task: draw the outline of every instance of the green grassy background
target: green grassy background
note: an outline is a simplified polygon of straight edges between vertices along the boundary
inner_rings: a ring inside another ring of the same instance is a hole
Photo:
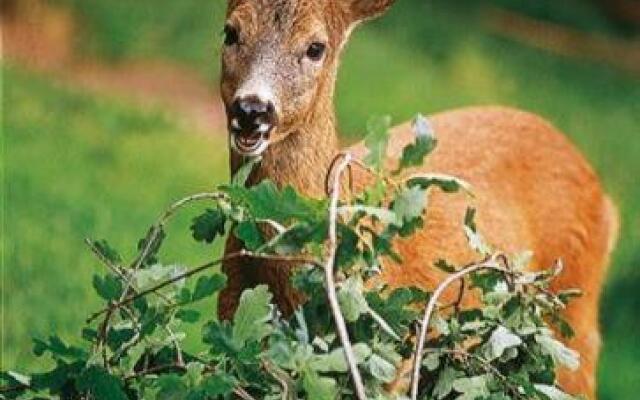
[[[107,238],[126,255],[132,256],[136,241],[167,204],[184,195],[208,189],[227,178],[224,134],[197,135],[178,123],[176,116],[159,109],[147,109],[112,99],[105,99],[56,84],[43,76],[4,65],[3,126],[5,189],[3,248],[5,289],[3,368],[29,369],[43,365],[30,355],[30,338],[56,332],[71,339],[84,319],[98,304],[91,291],[91,276],[99,267],[82,244],[83,237]],[[619,207],[623,223],[620,238],[602,304],[602,326],[605,339],[599,374],[601,399],[634,399],[640,389],[640,347],[635,344],[640,327],[640,140],[640,85],[637,79],[605,66],[549,54],[489,35],[483,25],[483,7],[476,1],[434,2],[403,0],[385,17],[357,31],[345,54],[337,90],[337,108],[345,142],[356,140],[370,114],[391,114],[398,123],[418,112],[429,113],[460,106],[497,103],[519,107],[542,114],[568,134],[593,163]],[[214,83],[216,79],[223,3],[200,0],[169,0],[107,1],[57,0],[60,5],[71,7],[83,24],[83,40],[77,43],[79,53],[113,63],[142,58],[167,59],[189,65]],[[192,264],[207,259],[220,249],[193,244],[186,229],[196,209],[173,221],[162,261]],[[529,11],[532,15],[549,16],[576,27],[612,34],[617,32],[592,8],[574,0],[563,2],[560,11],[551,13],[554,2],[545,1]],[[499,2],[516,8],[527,2],[503,0]]]

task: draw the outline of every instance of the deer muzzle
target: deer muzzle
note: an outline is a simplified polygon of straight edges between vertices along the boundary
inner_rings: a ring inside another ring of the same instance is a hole
[[[228,111],[228,127],[230,134],[231,144],[234,150],[240,154],[244,155],[255,156],[263,152],[268,147],[270,135],[277,123],[277,118],[274,105],[270,101],[266,102],[255,96],[245,96],[247,97],[238,98],[233,102]]]

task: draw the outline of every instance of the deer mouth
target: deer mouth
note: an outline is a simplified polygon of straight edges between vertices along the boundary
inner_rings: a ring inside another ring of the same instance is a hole
[[[259,131],[248,134],[244,133],[231,133],[231,144],[234,150],[238,153],[245,156],[257,156],[264,152],[269,145],[269,141],[265,134]]]

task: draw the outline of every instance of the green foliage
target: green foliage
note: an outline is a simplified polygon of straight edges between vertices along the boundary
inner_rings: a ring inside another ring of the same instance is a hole
[[[225,232],[225,227],[226,217],[222,210],[218,208],[214,209],[208,209],[201,215],[195,218],[191,227],[193,236],[196,241],[203,241],[207,243],[211,243],[219,236],[223,236]]]
[[[404,148],[400,159],[398,172],[405,168],[413,166],[422,166],[424,158],[436,147],[436,141],[433,130],[425,116],[419,115],[413,120],[413,126],[416,137],[415,142],[408,145]]]
[[[246,188],[242,186],[234,185],[223,189],[235,200],[248,210],[250,214],[254,219],[263,220],[273,220],[281,223],[285,223],[293,220],[297,220],[301,222],[314,222],[323,217],[323,211],[326,207],[326,202],[312,199],[303,198],[298,195],[292,187],[288,186],[280,191],[272,181],[266,180],[251,188]]]
[[[165,242],[157,223],[137,246],[140,252],[125,269],[118,251],[106,241],[94,243],[95,251],[110,272],[94,276],[93,286],[105,308],[91,316],[82,331],[83,346],[69,346],[56,336],[34,342],[34,355],[42,357],[47,353],[56,364],[48,371],[27,376],[10,370],[2,374],[3,381],[12,388],[4,391],[4,397],[26,399],[34,395],[105,399],[156,398],[203,399],[227,398],[233,392],[254,398],[277,399],[288,393],[310,399],[354,398],[344,344],[338,337],[324,293],[335,290],[322,278],[327,232],[333,212],[338,216],[336,260],[338,278],[335,296],[355,344],[351,348],[370,399],[397,399],[404,394],[387,392],[384,386],[397,378],[400,363],[413,352],[412,334],[421,307],[431,295],[416,288],[389,289],[376,282],[381,259],[391,257],[401,263],[391,244],[398,236],[410,236],[424,221],[427,192],[439,188],[447,192],[467,186],[453,177],[432,174],[417,182],[399,178],[405,167],[416,166],[428,152],[418,122],[416,140],[405,148],[406,159],[393,174],[385,174],[379,157],[369,158],[376,183],[386,195],[372,200],[368,190],[331,210],[327,201],[305,198],[289,186],[279,190],[270,180],[245,188],[243,177],[219,188],[219,195],[207,197],[214,205],[192,221],[193,239],[210,243],[224,234],[227,225],[254,253],[242,253],[246,257],[289,260],[293,257],[309,259],[308,265],[299,267],[291,282],[308,300],[291,316],[281,315],[266,285],[243,291],[233,321],[207,321],[200,337],[206,351],[190,352],[180,346],[186,336],[183,329],[203,316],[192,305],[219,293],[227,282],[223,274],[199,275],[192,289],[186,285],[186,278],[217,265],[211,262],[196,269],[162,263],[157,256]],[[526,273],[527,255],[516,256],[511,273],[495,268],[473,272],[468,280],[482,292],[482,308],[437,312],[429,325],[432,332],[427,342],[419,399],[524,398],[528,399],[573,398],[556,386],[555,367],[561,365],[576,370],[580,356],[557,339],[545,320],[557,321],[561,306],[576,294],[568,291],[556,296],[548,289],[559,268],[540,273]],[[473,223],[473,211],[460,223],[480,257],[492,255]],[[378,155],[385,153],[386,144],[369,142]],[[370,136],[385,141],[381,126]],[[261,225],[280,227],[269,234]]]
[[[233,338],[240,346],[244,346],[248,341],[260,341],[271,332],[271,327],[268,323],[271,318],[271,309],[270,304],[272,296],[268,291],[267,286],[259,286],[254,289],[249,289],[242,294],[238,308],[234,316],[233,333]]]

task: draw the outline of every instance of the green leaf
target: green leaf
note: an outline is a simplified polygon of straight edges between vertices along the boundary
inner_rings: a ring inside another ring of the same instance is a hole
[[[436,140],[431,126],[428,120],[420,114],[414,119],[413,128],[415,135],[415,141],[404,147],[400,160],[398,169],[393,173],[396,174],[409,167],[422,166],[424,159],[436,146]]]
[[[69,363],[58,361],[56,367],[48,372],[32,374],[31,377],[31,388],[36,391],[47,389],[51,394],[59,394],[66,387],[75,386],[74,380],[78,377],[85,368],[86,364],[86,360]]]
[[[453,383],[457,376],[456,370],[450,367],[445,367],[440,373],[437,380],[433,390],[433,394],[435,398],[439,400],[443,399],[450,394],[453,389]]]
[[[336,381],[332,378],[322,377],[313,371],[307,370],[304,375],[302,382],[303,388],[307,395],[305,399],[314,400],[335,400],[338,395],[338,390]]]
[[[450,264],[445,260],[443,259],[438,259],[434,264],[434,266],[444,272],[448,273],[452,273],[456,272],[456,269],[454,265]]]
[[[274,238],[273,248],[276,253],[285,255],[299,253],[308,245],[315,243],[323,243],[327,234],[326,224],[323,221],[317,224],[313,223],[301,222],[290,227],[276,238]]]
[[[375,182],[370,185],[370,186],[363,190],[363,195],[364,203],[369,205],[376,206],[380,206],[385,199],[385,196],[387,192],[387,188],[385,180],[379,177],[376,177]]]
[[[232,376],[222,373],[216,373],[215,375],[205,378],[200,387],[204,391],[206,395],[216,398],[216,396],[226,396],[232,393],[235,386],[235,381]]]
[[[504,282],[502,274],[498,271],[492,270],[488,270],[471,274],[472,287],[476,287],[481,289],[483,293],[487,294],[486,298],[490,298],[490,294],[495,296],[497,294],[500,299],[506,296],[501,293],[496,293],[495,290],[499,282]],[[506,293],[507,297],[510,294]]]
[[[474,232],[478,231],[477,230],[477,226],[475,222],[476,210],[475,208],[469,207],[468,207],[465,212],[464,221],[464,225]]]
[[[372,310],[381,316],[396,334],[403,336],[407,333],[409,326],[417,316],[417,312],[411,308],[412,304],[419,301],[423,302],[426,298],[425,293],[408,288],[399,288],[394,290],[385,298],[381,297],[379,293],[375,292],[367,292],[366,297],[367,301]]]
[[[357,320],[361,314],[366,313],[369,309],[369,307],[363,293],[364,288],[362,278],[353,276],[349,278],[340,285],[337,295],[340,306],[346,321],[353,322]]]
[[[456,400],[474,400],[478,398],[483,398],[490,395],[490,393],[487,386],[489,381],[489,375],[481,375],[477,376],[458,378],[452,384],[454,390],[463,394],[460,396],[456,397]]]
[[[122,260],[121,256],[118,253],[106,240],[93,241],[93,245],[102,256],[106,259],[115,264],[119,264]]]
[[[419,187],[414,186],[401,190],[398,194],[393,203],[393,210],[396,214],[399,221],[406,222],[413,220],[413,219],[421,217],[424,211],[426,204],[425,190],[420,189]]]
[[[383,358],[376,354],[374,354],[368,359],[367,364],[368,368],[371,375],[380,381],[385,383],[389,383],[393,381],[396,377],[397,372],[395,366]]]
[[[185,271],[183,267],[172,265],[155,264],[146,268],[135,271],[134,276],[134,282],[138,288],[145,288],[158,283],[166,279],[171,278]],[[176,286],[182,286],[185,281],[181,280],[175,283]]]
[[[575,332],[571,325],[565,320],[559,316],[552,316],[551,319],[563,337],[566,338],[570,339],[574,337],[575,336]]]
[[[193,323],[197,322],[200,318],[200,312],[196,310],[181,309],[176,312],[176,318],[177,318],[184,322],[189,323]]]
[[[440,359],[441,353],[437,351],[432,351],[427,353],[423,360],[423,364],[427,369],[427,370],[431,372],[436,370],[440,365]]]
[[[225,287],[227,279],[225,275],[221,274],[215,274],[211,276],[200,276],[197,281],[191,299],[192,302],[198,301],[212,295]]]
[[[516,347],[523,343],[521,338],[513,333],[503,326],[499,325],[492,333],[484,347],[484,353],[486,358],[490,361],[501,357],[505,350],[511,348]]]
[[[464,219],[464,226],[463,228],[469,244],[472,249],[480,254],[489,256],[492,252],[491,247],[487,244],[484,238],[477,230],[475,219],[476,210],[473,208],[467,208]]]
[[[109,374],[106,370],[101,367],[95,366],[91,366],[81,374],[77,381],[77,386],[80,391],[87,392],[91,392],[92,398],[99,400],[128,400],[128,398],[124,391],[121,381],[116,377]]]
[[[584,293],[579,289],[566,289],[558,292],[557,295],[558,299],[566,305],[567,304],[573,299],[581,297]]]
[[[196,241],[210,243],[218,236],[224,235],[225,231],[225,227],[226,217],[223,211],[219,208],[213,209],[209,208],[202,214],[194,218],[191,227],[193,237]]]
[[[470,246],[473,250],[480,254],[485,255],[490,255],[492,251],[485,241],[483,237],[479,234],[473,231],[467,227],[464,227],[464,231]]]
[[[113,351],[117,351],[124,343],[132,339],[135,333],[135,331],[128,326],[123,327],[117,327],[119,328],[112,327],[108,330],[107,339],[107,344]]]
[[[550,355],[557,364],[562,365],[573,371],[578,370],[580,363],[580,354],[574,350],[567,347],[561,342],[553,338],[550,333],[546,334],[539,334],[534,336],[535,340],[546,354]]]
[[[84,360],[87,356],[86,351],[78,347],[68,345],[61,340],[57,335],[51,335],[48,341],[44,341],[39,339],[33,339],[34,344],[33,349],[34,354],[39,357],[43,355],[47,352],[51,353],[51,354],[54,359],[62,359],[70,361]]]
[[[343,206],[338,208],[338,213],[341,215],[349,215],[359,213],[374,217],[379,221],[385,224],[399,224],[400,220],[394,211],[389,210],[385,208],[370,206],[356,204],[356,205]]]
[[[149,265],[153,264],[157,262],[156,256],[162,245],[166,237],[166,233],[162,227],[158,228],[154,227],[150,227],[145,237],[139,240],[137,245],[138,251],[143,251],[144,249],[148,249],[144,258],[140,262],[141,265]]]
[[[253,289],[249,289],[244,291],[241,296],[238,308],[234,317],[233,332],[233,339],[238,343],[244,344],[248,341],[259,341],[271,332],[271,326],[269,322],[271,319],[271,303],[272,296],[266,285],[259,285]]]
[[[112,274],[108,274],[103,277],[98,275],[94,275],[93,280],[93,286],[96,291],[100,297],[108,301],[118,300],[121,295],[123,289],[122,282]]]
[[[233,354],[238,352],[242,348],[242,343],[236,343],[233,338],[232,328],[227,321],[217,322],[219,321],[210,321],[203,326],[202,337],[203,342],[211,346],[211,353],[218,355]]]
[[[457,192],[461,189],[470,194],[472,193],[470,184],[463,180],[452,176],[434,173],[424,174],[426,173],[420,173],[412,176],[407,182],[407,186],[410,187],[416,186],[426,190],[427,189],[432,186],[436,186],[446,193],[453,193]]]
[[[261,247],[264,243],[264,239],[260,230],[255,222],[247,220],[239,223],[234,230],[234,236],[242,241],[246,250],[254,251]]]
[[[554,386],[538,384],[534,384],[535,389],[546,396],[551,400],[576,400],[577,398],[566,393]]]
[[[232,185],[237,186],[245,186],[248,178],[256,165],[262,161],[262,157],[252,157],[248,158],[245,158],[244,163],[235,173],[232,178]]]
[[[318,372],[348,372],[348,366],[343,348],[341,347],[326,354],[314,355],[311,359],[308,364],[309,367]],[[371,354],[371,350],[367,344],[363,343],[356,343],[352,348],[358,364],[363,363]]]
[[[338,224],[338,239],[339,243],[336,252],[336,265],[340,268],[346,268],[353,264],[359,257],[361,253],[358,247],[361,240],[353,229],[343,224]],[[323,240],[326,236],[326,230],[321,233]]]
[[[159,390],[156,396],[157,400],[181,400],[185,399],[188,393],[188,388],[179,375],[172,373],[170,374],[164,374],[159,376],[156,385],[158,386]]]
[[[389,138],[389,130],[391,123],[391,118],[388,116],[371,118],[367,123],[367,134],[364,140],[365,145],[369,151],[369,152],[365,158],[365,162],[372,167],[378,170],[382,170],[386,156],[387,145]]]
[[[237,187],[229,187],[225,188],[228,193],[233,200],[242,204],[250,211],[252,217],[256,219],[270,219],[278,222],[285,223],[293,219],[298,221],[313,222],[319,219],[324,219],[326,208],[326,200],[315,200],[302,197],[290,185],[280,190],[278,189],[274,182],[267,180],[263,180],[258,184],[249,188]]]

